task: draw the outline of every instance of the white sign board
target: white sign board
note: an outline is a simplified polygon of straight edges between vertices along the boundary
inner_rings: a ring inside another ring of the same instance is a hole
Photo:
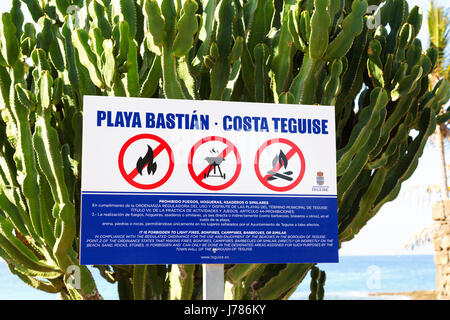
[[[311,106],[253,103],[106,97],[88,96],[84,100],[82,189],[81,263],[85,264],[258,263],[336,262],[338,257],[335,134],[334,108],[325,106]]]

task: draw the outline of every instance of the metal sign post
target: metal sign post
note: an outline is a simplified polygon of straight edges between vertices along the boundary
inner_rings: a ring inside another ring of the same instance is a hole
[[[224,264],[203,264],[203,300],[224,300]]]

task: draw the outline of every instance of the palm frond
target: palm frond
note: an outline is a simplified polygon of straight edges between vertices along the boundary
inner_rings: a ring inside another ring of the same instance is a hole
[[[445,51],[449,43],[450,33],[450,26],[449,19],[446,15],[444,11],[444,7],[437,6],[434,0],[430,0],[430,10],[428,16],[427,22],[429,31],[430,41],[430,46],[435,47],[438,52],[438,58],[436,64],[436,68],[435,72],[439,74],[440,77],[445,77],[449,80],[450,65],[446,63],[445,55]]]
[[[432,243],[434,234],[436,233],[439,228],[439,223],[435,222],[434,222],[421,230],[408,240],[404,247],[407,249],[413,250],[428,243]]]

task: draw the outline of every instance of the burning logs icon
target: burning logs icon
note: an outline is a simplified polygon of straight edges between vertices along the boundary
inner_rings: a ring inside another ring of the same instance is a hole
[[[289,176],[293,174],[293,172],[291,171],[287,171],[283,173],[280,173],[273,171],[274,169],[275,171],[278,164],[280,168],[284,167],[286,169],[288,164],[288,160],[286,156],[281,149],[279,155],[275,156],[272,162],[273,169],[267,172],[268,175],[271,175],[266,179],[270,181],[277,179],[278,178],[289,181],[293,181],[293,178]]]

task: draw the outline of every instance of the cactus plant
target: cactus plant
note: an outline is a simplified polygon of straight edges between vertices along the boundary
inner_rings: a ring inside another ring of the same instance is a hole
[[[178,99],[205,99],[335,106],[338,186],[338,226],[340,243],[351,240],[385,203],[396,198],[402,183],[414,172],[427,140],[436,126],[437,113],[450,96],[449,84],[443,79],[430,91],[428,77],[436,62],[437,54],[433,48],[423,52],[420,40],[416,38],[422,24],[420,8],[409,9],[406,0],[305,0],[301,1],[235,0],[78,0],[62,1],[12,0],[11,12],[2,13],[0,24],[0,255],[9,265],[11,272],[36,289],[59,294],[66,299],[101,299],[89,269],[81,265],[81,285],[74,286],[69,266],[78,265],[80,194],[81,129],[84,95],[100,95]],[[120,299],[201,299],[201,265],[95,266],[107,281],[117,283]],[[312,299],[322,299],[325,275],[311,264],[242,264],[225,266],[226,287],[233,299],[287,299],[312,269]],[[367,5],[380,5],[380,25],[371,29],[368,22],[373,16],[367,13]],[[22,10],[26,5],[35,23],[24,23]]]

